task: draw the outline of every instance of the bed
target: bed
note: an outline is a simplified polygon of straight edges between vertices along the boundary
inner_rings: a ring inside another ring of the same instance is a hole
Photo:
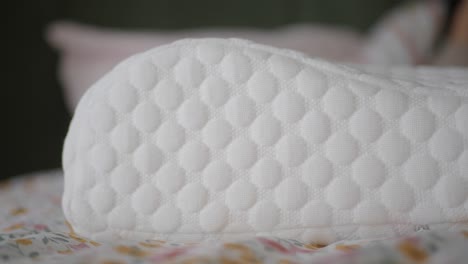
[[[249,238],[242,238],[204,241],[195,243],[184,243],[177,240],[131,239],[93,239],[78,234],[62,213],[63,173],[60,169],[26,175],[1,183],[0,202],[0,259],[6,262],[19,263],[198,263],[462,263],[468,256],[468,230],[461,228],[467,225],[466,221],[460,220],[459,225],[447,226],[429,225],[414,225],[412,231],[402,236],[382,236],[365,239],[355,239],[351,236],[335,240],[330,243],[307,243],[302,240],[272,235],[259,235]],[[434,68],[355,66],[358,77],[364,74],[378,78],[391,78],[397,85],[414,87],[415,91],[424,88],[427,93],[446,95],[448,93],[466,98],[466,70],[461,68],[447,68],[443,70]],[[446,112],[445,108],[439,108],[449,104],[442,104],[436,110]],[[458,160],[463,168],[464,154]],[[67,160],[67,150],[63,156]],[[248,43],[241,45],[256,46]],[[186,41],[180,43],[197,43]]]
[[[459,227],[467,226],[468,222],[462,221],[454,228],[439,227],[423,224],[414,226],[412,232],[403,235],[364,239],[345,238],[328,243],[308,243],[302,240],[272,235],[259,235],[252,238],[243,238],[207,241],[194,243],[185,243],[169,239],[164,240],[142,239],[127,240],[121,239],[108,240],[92,239],[78,234],[67,220],[62,211],[62,196],[64,183],[62,169],[28,174],[0,183],[0,261],[8,263],[174,263],[464,263],[468,257],[468,230]],[[407,66],[395,67],[350,64],[351,67],[378,78],[391,78],[396,84],[404,86],[409,84],[423,87],[427,91],[456,94],[466,98],[468,90],[466,86],[468,75],[465,68],[447,68],[443,69]],[[71,99],[69,108],[73,110],[82,90]],[[468,156],[460,154],[459,162],[463,171],[466,166],[464,162]],[[447,113],[455,110],[441,107],[437,110]],[[466,194],[460,203],[464,202],[466,210]],[[448,89],[443,92],[440,87]]]

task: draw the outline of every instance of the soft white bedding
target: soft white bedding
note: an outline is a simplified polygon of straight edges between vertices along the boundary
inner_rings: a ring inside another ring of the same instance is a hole
[[[468,89],[468,69],[465,67],[444,66],[446,67],[426,66],[414,66],[404,65],[392,66],[360,64],[350,64],[351,67],[356,67],[371,75],[377,75],[386,78],[390,78],[394,80],[399,80],[405,82],[414,83],[415,86],[431,87],[437,90],[442,89],[442,90],[446,89],[451,90],[466,96],[466,92]]]
[[[169,239],[179,241],[197,241],[207,239],[229,239],[262,235],[272,235],[314,243],[330,243],[344,239],[371,239],[411,234],[422,225],[431,229],[458,230],[467,228],[468,184],[468,76],[466,69],[406,68],[365,68],[338,64],[310,58],[303,54],[235,39],[200,39],[180,41],[130,57],[90,88],[78,106],[64,148],[65,191],[63,200],[64,214],[78,233],[97,239]]]

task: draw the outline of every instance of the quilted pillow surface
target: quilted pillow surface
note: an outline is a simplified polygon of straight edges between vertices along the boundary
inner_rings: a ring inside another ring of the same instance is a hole
[[[133,56],[122,62],[89,89],[78,105],[65,142],[63,157],[65,180],[63,207],[65,215],[78,233],[96,239],[164,239],[183,240],[224,239],[267,234],[313,242],[327,243],[346,238],[370,238],[407,234],[419,229],[455,229],[468,227],[468,71],[462,68],[451,71],[450,80],[431,82],[431,76],[418,80],[418,75],[401,79],[370,70],[330,63],[288,50],[282,50],[237,39],[200,39],[180,41]]]

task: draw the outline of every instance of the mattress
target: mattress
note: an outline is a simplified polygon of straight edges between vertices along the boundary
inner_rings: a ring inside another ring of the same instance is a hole
[[[129,241],[122,240],[109,242],[96,241],[77,235],[65,219],[62,212],[60,204],[63,182],[63,173],[59,170],[24,175],[9,181],[0,182],[0,262],[5,263],[123,263],[423,263],[461,263],[468,258],[468,231],[453,232],[428,230],[423,225],[415,235],[391,239],[389,238],[356,241],[350,240],[338,241],[330,245],[316,244],[308,244],[297,240],[266,236],[229,241],[191,244],[175,243],[171,241],[153,240]]]

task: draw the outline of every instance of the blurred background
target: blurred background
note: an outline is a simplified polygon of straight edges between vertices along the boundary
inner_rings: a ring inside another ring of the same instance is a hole
[[[259,39],[281,42],[278,46],[293,47],[297,44],[284,43],[278,40],[290,35],[288,29],[275,36],[275,29],[290,25],[298,24],[330,25],[339,29],[329,29],[352,43],[351,51],[362,43],[369,44],[368,38],[360,39],[371,33],[382,17],[395,7],[403,5],[408,1],[392,0],[355,0],[351,1],[333,0],[200,0],[196,1],[184,0],[93,0],[51,0],[33,1],[19,0],[12,3],[6,11],[7,19],[6,49],[7,65],[3,75],[6,80],[4,89],[7,93],[5,109],[7,120],[2,129],[7,132],[4,141],[6,159],[0,179],[31,171],[60,167],[62,145],[76,100],[81,92],[67,91],[65,86],[74,87],[85,87],[118,60],[138,50],[159,44],[158,37],[164,42],[185,36],[189,29],[211,28],[217,32],[226,30],[223,36],[230,36],[230,30],[243,31],[252,29],[263,32]],[[424,50],[414,58],[401,62],[409,64],[423,61]],[[354,62],[366,61],[366,57],[344,54]],[[73,21],[75,24],[63,23],[49,27],[53,21]],[[327,29],[313,27],[310,32],[324,33]],[[308,28],[299,27],[298,34],[307,35]],[[303,41],[297,45],[307,50],[309,43]],[[370,43],[381,43],[384,37],[376,37]],[[158,35],[130,34],[135,31],[150,34],[155,31]],[[84,57],[96,59],[88,62],[90,67],[83,63]],[[100,68],[91,73],[84,70],[93,66]],[[434,18],[440,25],[440,14],[435,12]],[[81,80],[80,74],[89,74],[89,79]],[[127,36],[137,40],[127,42],[123,38]],[[99,54],[106,52],[107,57],[100,60]],[[413,12],[409,17],[417,17],[421,13]],[[370,51],[367,59],[376,59]],[[109,65],[101,65],[107,58]],[[426,22],[429,26],[436,27],[434,23]],[[420,18],[419,23],[424,24],[426,20]],[[94,51],[87,51],[82,47],[88,47]],[[118,40],[125,46],[121,49]],[[209,30],[204,36],[211,36]],[[167,35],[177,30],[175,35]]]

